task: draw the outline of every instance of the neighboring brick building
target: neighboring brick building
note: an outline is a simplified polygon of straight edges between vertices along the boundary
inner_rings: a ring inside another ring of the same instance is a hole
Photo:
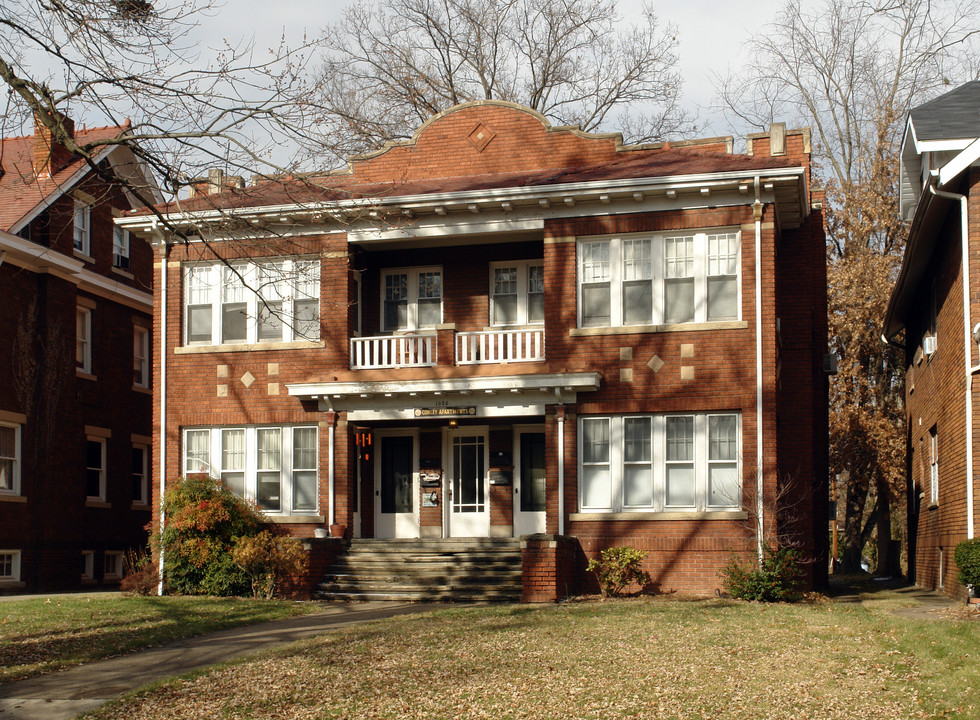
[[[113,216],[136,207],[119,188],[106,184],[81,160],[73,157],[38,122],[33,136],[3,139],[0,160],[0,282],[6,307],[0,314],[0,508],[0,592],[69,589],[119,583],[125,549],[146,545],[145,526],[150,519],[149,476],[151,421],[150,353],[152,332],[152,296],[150,292],[153,251],[145,241],[113,227]],[[143,172],[131,152],[110,144],[96,159],[134,177]],[[119,136],[127,127],[110,127],[78,131],[74,136],[81,144]]]
[[[590,587],[583,560],[610,545],[629,544],[649,552],[646,564],[657,589],[711,592],[730,551],[756,552],[755,509],[761,507],[765,537],[788,536],[814,558],[814,583],[824,581],[827,530],[826,289],[821,200],[811,194],[809,132],[778,127],[749,138],[749,155],[731,154],[731,138],[625,148],[619,137],[551,127],[539,113],[506,102],[461,105],[433,117],[409,140],[351,161],[349,171],[303,182],[260,182],[162,209],[197,234],[189,242],[157,241],[166,285],[157,284],[157,331],[165,327],[164,353],[156,358],[154,388],[165,395],[165,478],[208,471],[256,502],[298,536],[341,524],[353,538],[567,535],[557,551],[538,544],[526,561],[552,596]],[[118,222],[150,239],[154,220],[139,213]],[[796,512],[775,513],[780,493]]]
[[[910,575],[919,585],[942,590],[951,596],[964,596],[966,590],[957,583],[953,552],[958,542],[976,535],[977,458],[976,437],[980,408],[976,382],[980,309],[980,82],[970,82],[911,111],[902,145],[901,212],[911,225],[902,268],[891,298],[884,327],[886,340],[904,344],[906,361],[906,397]],[[963,257],[970,257],[969,270],[964,284]]]

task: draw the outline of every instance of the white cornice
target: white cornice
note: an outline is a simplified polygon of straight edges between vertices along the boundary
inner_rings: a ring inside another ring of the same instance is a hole
[[[310,399],[322,397],[360,397],[364,395],[398,395],[425,394],[430,395],[467,392],[553,391],[589,391],[599,388],[600,375],[595,372],[557,373],[497,376],[488,376],[388,381],[360,381],[292,383],[286,385],[289,395]]]

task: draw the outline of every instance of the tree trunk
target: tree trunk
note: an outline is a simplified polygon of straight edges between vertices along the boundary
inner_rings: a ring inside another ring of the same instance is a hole
[[[878,558],[875,573],[879,576],[887,576],[891,574],[892,561],[891,554],[891,506],[887,489],[879,486],[877,490],[877,501],[875,511],[876,515],[877,549]]]
[[[864,474],[851,473],[849,481],[846,485],[846,495],[844,532],[841,541],[841,557],[840,572],[849,573],[861,571],[861,560],[864,543],[864,511],[871,486]]]

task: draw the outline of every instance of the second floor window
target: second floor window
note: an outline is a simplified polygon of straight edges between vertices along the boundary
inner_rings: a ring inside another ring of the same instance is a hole
[[[739,319],[739,232],[710,231],[676,235],[635,235],[580,240],[578,244],[578,294],[580,327],[597,327],[672,324],[734,320]]]
[[[442,280],[440,268],[406,268],[382,272],[382,328],[387,332],[433,328],[442,321]]]
[[[543,263],[539,261],[518,261],[491,265],[491,325],[516,325],[539,324],[544,322],[544,282]]]
[[[314,260],[287,259],[240,263],[195,265],[186,267],[184,279],[184,306],[185,340],[188,345],[249,344],[267,342],[286,342],[319,339],[320,315],[319,263]]]
[[[92,356],[92,341],[91,310],[83,307],[77,307],[76,312],[76,366],[77,370],[88,373],[91,372]]]
[[[113,267],[128,270],[130,266],[130,238],[129,231],[118,226],[113,226]]]
[[[133,385],[140,387],[149,387],[149,333],[148,329],[140,327],[134,327],[134,334],[133,363]]]
[[[91,229],[91,206],[81,201],[76,200],[74,205],[73,226],[73,245],[74,249],[85,255],[91,255],[90,241]]]

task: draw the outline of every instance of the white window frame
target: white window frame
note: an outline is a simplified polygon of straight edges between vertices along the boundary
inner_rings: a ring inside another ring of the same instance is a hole
[[[21,467],[22,459],[21,436],[21,424],[0,421],[0,428],[13,429],[13,457],[0,455],[0,460],[10,462],[11,474],[9,480],[10,488],[0,488],[0,494],[4,495],[17,496],[21,495]]]
[[[234,261],[228,265],[221,263],[189,263],[184,265],[183,280],[184,346],[252,345],[261,343],[318,341],[320,336],[320,266],[317,258],[297,258],[270,258],[252,261]],[[224,309],[226,305],[242,305],[245,318],[245,337],[223,341]],[[268,312],[268,303],[280,303],[282,307],[276,314],[281,324],[282,334],[280,339],[259,339],[260,318]],[[211,325],[209,339],[191,339],[191,309],[207,307]],[[272,272],[282,277],[277,281],[260,283],[260,267],[272,267]],[[316,307],[313,317],[299,318],[300,306]]]
[[[105,551],[103,561],[103,581],[116,581],[122,579],[124,570],[123,566],[124,560],[124,553],[120,551]],[[110,559],[113,560],[112,567],[112,572],[110,572],[109,565]]]
[[[133,345],[133,383],[134,387],[145,388],[149,388],[150,377],[149,356],[149,341],[150,333],[148,329],[140,326],[134,326]]]
[[[244,474],[244,499],[258,504],[258,474],[264,470],[259,468],[258,431],[280,430],[280,447],[278,467],[264,468],[268,472],[278,472],[280,476],[280,501],[278,509],[262,508],[263,513],[272,516],[301,515],[314,515],[318,514],[320,477],[319,470],[319,429],[316,424],[290,425],[222,426],[183,428],[182,465],[185,473],[206,473],[220,479],[223,472],[240,472]],[[313,429],[315,434],[314,446],[316,450],[313,468],[294,466],[294,432],[300,429]],[[242,431],[244,435],[244,455],[242,468],[223,468],[223,440],[225,431]],[[300,497],[296,487],[299,474],[311,470],[316,470],[314,508],[295,508]],[[207,458],[191,458],[187,456],[188,438],[193,433],[199,433],[207,453]]]
[[[149,472],[149,446],[141,443],[134,443],[132,446],[132,464],[131,475],[132,487],[136,489],[138,481],[139,492],[132,497],[132,503],[138,505],[149,505],[149,489],[148,484]],[[136,467],[135,451],[140,451],[142,455],[142,467]]]
[[[709,412],[701,413],[642,414],[580,416],[578,423],[578,453],[579,511],[583,513],[636,512],[688,512],[733,511],[742,509],[741,451],[733,460],[713,461],[709,460],[709,417],[734,417],[736,421],[736,448],[742,448],[742,425],[740,412]],[[692,417],[694,421],[694,503],[690,505],[670,505],[667,500],[667,469],[666,424],[669,417]],[[591,494],[585,484],[585,468],[594,465],[584,462],[585,423],[606,423],[608,430],[608,461],[598,465],[608,468],[608,492],[595,493],[592,498],[601,497],[603,501],[589,504],[584,499]],[[650,463],[638,461],[626,462],[625,424],[628,419],[650,419],[652,459]],[[630,465],[648,465],[652,466],[652,490],[650,503],[628,505],[626,501],[626,467]],[[735,464],[734,472],[738,496],[723,503],[712,503],[709,479],[711,463]]]
[[[709,239],[722,235],[734,235],[736,254],[735,259],[736,311],[734,317],[718,318],[722,322],[739,321],[742,317],[741,260],[741,231],[736,226],[676,232],[638,233],[581,237],[576,241],[576,298],[577,324],[579,328],[592,327],[656,326],[666,324],[667,248],[668,238],[691,238],[693,243],[694,318],[684,322],[703,323],[717,321],[708,319],[708,297],[709,277],[731,278],[732,273],[722,273],[709,276]],[[647,322],[625,322],[624,291],[627,283],[640,284],[648,279],[650,283],[651,313]],[[609,285],[610,317],[609,324],[587,323],[583,315],[583,287],[591,284],[596,286]],[[629,272],[625,253],[627,246],[637,241],[650,241],[649,267],[636,268]],[[608,269],[598,269],[590,263],[590,272],[586,273],[586,254],[583,248],[590,244],[608,244]]]
[[[117,225],[113,225],[112,267],[128,271],[130,268],[130,255],[131,241],[130,234],[128,230]]]
[[[81,580],[84,582],[90,582],[94,581],[94,551],[90,550],[82,550],[82,565]]]
[[[12,583],[19,583],[21,580],[21,550],[17,549],[0,549],[0,572],[5,573],[0,575],[0,585]],[[10,568],[10,572],[6,573],[7,566]]]
[[[938,436],[938,425],[933,425],[929,432],[930,446],[930,505],[937,505],[939,501],[939,477]]]
[[[92,362],[92,313],[90,308],[79,305],[76,309],[76,370],[91,374]]]
[[[91,256],[91,205],[79,199],[74,199],[73,224],[73,249],[86,256]]]
[[[101,437],[90,435],[86,435],[85,460],[85,467],[86,477],[85,481],[86,493],[88,492],[88,473],[93,470],[99,470],[99,494],[96,496],[86,494],[87,500],[99,501],[104,502],[106,498],[106,447],[107,443],[105,437]],[[88,442],[100,444],[101,466],[97,468],[88,464]]]
[[[540,267],[543,275],[544,259],[533,259],[531,260],[505,261],[491,263],[489,273],[489,286],[490,306],[489,325],[495,327],[516,327],[532,325],[544,325],[544,318],[533,321],[529,319],[530,299],[531,294],[539,294],[544,295],[543,287],[541,293],[530,293],[530,282],[531,268]],[[516,268],[516,297],[517,301],[515,321],[510,323],[495,322],[496,284],[496,270],[507,268]]]
[[[442,266],[418,266],[412,267],[387,268],[382,270],[380,276],[380,326],[385,333],[410,332],[421,330],[433,330],[435,326],[443,322],[443,310],[445,291],[445,277]],[[391,327],[386,324],[386,292],[387,278],[396,275],[407,275],[406,322],[404,326]],[[434,324],[419,325],[419,275],[424,273],[437,273],[440,279],[439,316]]]

